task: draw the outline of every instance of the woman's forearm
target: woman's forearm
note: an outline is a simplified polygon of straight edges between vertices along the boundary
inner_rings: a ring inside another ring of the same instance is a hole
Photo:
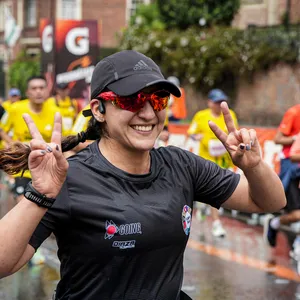
[[[8,275],[22,256],[34,231],[47,210],[47,209],[38,206],[24,197],[21,201],[0,220],[0,278]]]
[[[256,205],[264,211],[271,212],[279,211],[281,209],[286,205],[286,199],[283,187],[281,182],[277,174],[262,160],[256,167],[243,172],[248,180],[250,197]]]

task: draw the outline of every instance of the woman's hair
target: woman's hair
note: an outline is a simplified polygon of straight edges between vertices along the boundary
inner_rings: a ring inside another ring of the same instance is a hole
[[[29,146],[20,142],[16,142],[11,144],[7,149],[0,150],[0,169],[1,169],[8,174],[12,175],[20,173],[25,171],[29,169],[28,164],[28,160],[31,150]],[[79,143],[83,143],[87,140],[95,140],[99,139],[103,137],[108,137],[108,135],[105,123],[100,123],[92,116],[89,121],[86,131],[82,131],[76,135],[72,135],[68,136],[62,140],[62,152],[66,152],[76,147]]]

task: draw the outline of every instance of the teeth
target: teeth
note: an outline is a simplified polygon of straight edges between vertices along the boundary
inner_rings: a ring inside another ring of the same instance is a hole
[[[134,127],[132,128],[139,131],[143,131],[145,132],[150,131],[152,130],[152,126],[151,125],[147,126],[144,126],[136,125],[131,127]]]

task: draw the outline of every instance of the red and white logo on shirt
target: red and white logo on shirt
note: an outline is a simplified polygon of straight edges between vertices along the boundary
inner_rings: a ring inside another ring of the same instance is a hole
[[[105,223],[105,227],[106,231],[104,238],[106,239],[110,239],[114,237],[116,234],[121,235],[127,235],[142,234],[141,225],[142,224],[138,222],[136,223],[124,224],[117,226],[112,220],[108,221],[108,219]]]

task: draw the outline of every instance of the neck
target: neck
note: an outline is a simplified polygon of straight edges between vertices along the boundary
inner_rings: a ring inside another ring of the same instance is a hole
[[[43,103],[38,104],[30,102],[29,105],[29,106],[32,112],[33,111],[34,113],[38,113],[41,112],[41,111],[43,107]]]
[[[211,112],[212,116],[217,118],[218,117],[221,115],[221,111],[220,113],[215,112],[211,110]]]
[[[101,138],[98,146],[103,156],[112,164],[116,167],[128,173],[133,174],[140,174],[138,175],[146,174],[150,172],[150,151],[131,151],[127,149],[123,148],[118,144],[111,140],[106,138]]]

